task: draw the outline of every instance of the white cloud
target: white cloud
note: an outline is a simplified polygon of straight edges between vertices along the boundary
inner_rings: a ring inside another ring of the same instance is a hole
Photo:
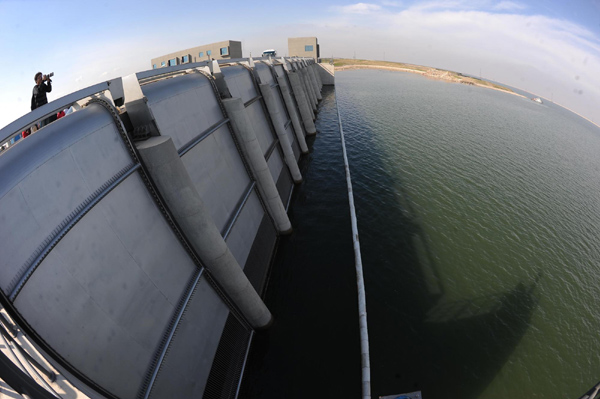
[[[502,1],[494,6],[493,5],[493,10],[502,11],[517,11],[522,10],[527,8],[527,6],[523,4],[510,1]]]
[[[466,4],[460,1],[433,1],[397,10],[381,9],[359,16],[341,12],[336,16],[324,19],[317,30],[322,54],[327,57],[353,57],[365,59],[383,59],[438,67],[479,76],[481,70],[482,77],[518,87],[544,97],[549,98],[599,123],[600,119],[597,108],[600,104],[600,76],[596,72],[600,67],[600,37],[588,29],[570,21],[538,15],[485,11],[480,9],[490,10],[490,2],[478,3],[479,11],[471,8],[474,3]],[[517,2],[511,5],[504,2],[503,9],[519,7]]]
[[[428,11],[441,10],[464,10],[473,9],[477,6],[477,2],[469,2],[462,0],[435,0],[416,4],[408,9],[413,10]]]
[[[382,3],[382,5],[392,7],[399,7],[403,6],[403,3],[399,1],[383,0]]]
[[[367,14],[381,10],[381,6],[375,4],[365,3],[357,3],[351,5],[339,7],[342,13],[349,14]]]
[[[80,76],[75,79],[75,82],[78,83],[82,82],[83,80],[83,76],[80,75]]]
[[[100,76],[102,77],[108,75],[108,71],[106,71],[102,73],[101,74]]]

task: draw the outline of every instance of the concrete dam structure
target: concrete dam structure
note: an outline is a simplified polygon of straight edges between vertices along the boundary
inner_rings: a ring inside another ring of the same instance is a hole
[[[155,398],[235,398],[254,331],[270,327],[273,318],[263,299],[270,261],[279,236],[294,229],[286,213],[295,184],[303,182],[297,162],[308,149],[305,137],[316,133],[314,122],[323,84],[333,84],[333,71],[307,58],[225,60],[182,65],[143,72],[81,90],[36,109],[0,131],[2,143],[15,143],[0,153],[0,282],[1,294],[0,331],[4,346],[1,354],[1,379],[16,393],[30,397]],[[18,141],[23,131],[57,111],[71,107],[75,111]]]

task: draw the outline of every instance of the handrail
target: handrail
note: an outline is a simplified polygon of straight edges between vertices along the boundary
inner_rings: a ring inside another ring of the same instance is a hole
[[[44,105],[24,115],[6,126],[0,130],[0,144],[3,144],[37,122],[53,114],[70,106],[80,100],[109,89],[110,82],[106,81],[80,90],[62,97]]]

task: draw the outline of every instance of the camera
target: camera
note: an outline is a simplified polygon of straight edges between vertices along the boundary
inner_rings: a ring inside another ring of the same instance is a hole
[[[47,75],[43,75],[43,80],[48,80],[55,75],[54,74],[52,71],[51,73],[50,73]]]

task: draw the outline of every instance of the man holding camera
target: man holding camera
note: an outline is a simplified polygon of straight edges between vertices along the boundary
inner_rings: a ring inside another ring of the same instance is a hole
[[[35,80],[36,84],[33,89],[33,93],[31,101],[31,111],[43,105],[48,103],[46,93],[52,92],[52,87],[50,78],[53,74],[43,76],[41,72],[37,72],[35,76]],[[51,122],[49,117],[48,118],[39,123],[41,128]]]

